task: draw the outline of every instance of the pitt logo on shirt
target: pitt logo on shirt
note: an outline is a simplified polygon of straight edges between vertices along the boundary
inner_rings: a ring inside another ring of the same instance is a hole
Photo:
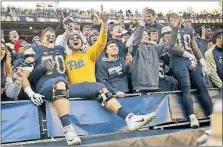
[[[77,69],[81,68],[81,67],[85,66],[84,61],[85,60],[81,60],[75,61],[76,60],[72,60],[68,62],[67,65],[69,66],[70,70]]]

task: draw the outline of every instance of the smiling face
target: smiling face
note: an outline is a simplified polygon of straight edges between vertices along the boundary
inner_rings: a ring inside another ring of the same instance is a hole
[[[54,32],[49,30],[50,31],[45,31],[47,32],[43,35],[45,36],[41,36],[43,37],[42,41],[43,39],[43,45],[48,48],[54,48],[55,46],[55,42],[56,36]]]
[[[68,47],[72,50],[74,51],[81,50],[82,44],[83,46],[80,36],[77,34],[73,34],[75,35],[70,36],[68,42]]]
[[[19,36],[17,32],[17,31],[14,30],[10,32],[9,35],[9,40],[11,40],[11,42],[15,42],[19,40]]]
[[[106,54],[107,52],[108,57],[113,56],[117,56],[119,52],[119,49],[116,43],[111,43],[107,46],[106,50]]]

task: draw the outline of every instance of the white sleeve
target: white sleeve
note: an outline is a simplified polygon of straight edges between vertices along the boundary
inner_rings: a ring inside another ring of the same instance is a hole
[[[67,43],[65,38],[64,35],[59,35],[56,39],[55,45],[62,46],[65,48],[66,48],[66,45]]]
[[[131,46],[133,42],[134,36],[134,32],[129,38],[126,43],[126,46],[127,48]]]

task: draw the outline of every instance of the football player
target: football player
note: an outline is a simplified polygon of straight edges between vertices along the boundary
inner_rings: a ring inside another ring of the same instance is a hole
[[[176,77],[181,87],[183,98],[183,103],[190,119],[191,126],[192,128],[197,127],[199,127],[199,123],[194,113],[193,102],[190,91],[191,87],[191,83],[190,80],[191,78],[193,83],[194,82],[198,90],[199,95],[200,97],[199,99],[206,111],[206,113],[209,117],[212,113],[212,102],[206,86],[205,76],[210,74],[210,70],[206,63],[202,54],[196,43],[194,35],[194,31],[191,26],[183,26],[185,27],[179,29],[177,40],[177,44],[183,48],[186,51],[194,55],[199,62],[200,63],[197,67],[190,70],[189,67],[191,63],[191,62],[188,58],[184,58],[179,56],[175,54],[172,55],[171,58],[170,64],[174,74]],[[175,18],[173,16],[177,14],[173,14],[169,16],[168,20],[171,21]]]
[[[81,142],[80,138],[77,135],[71,123],[69,112],[69,104],[68,91],[67,93],[68,87],[68,83],[66,79],[64,59],[65,55],[65,49],[61,46],[55,46],[56,35],[54,30],[51,28],[47,28],[42,31],[41,37],[43,45],[33,47],[35,54],[35,67],[30,76],[30,81],[35,85],[36,91],[42,95],[44,95],[46,100],[51,101],[55,107],[57,111],[64,130],[64,134],[68,145],[80,144]]]

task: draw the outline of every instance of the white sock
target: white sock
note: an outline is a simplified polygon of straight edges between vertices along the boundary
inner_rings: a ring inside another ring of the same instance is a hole
[[[191,114],[189,117],[191,121],[191,119],[196,119],[196,118],[195,114]]]
[[[131,119],[132,115],[133,116],[135,115],[133,113],[130,113],[126,116],[125,120],[126,122]]]

